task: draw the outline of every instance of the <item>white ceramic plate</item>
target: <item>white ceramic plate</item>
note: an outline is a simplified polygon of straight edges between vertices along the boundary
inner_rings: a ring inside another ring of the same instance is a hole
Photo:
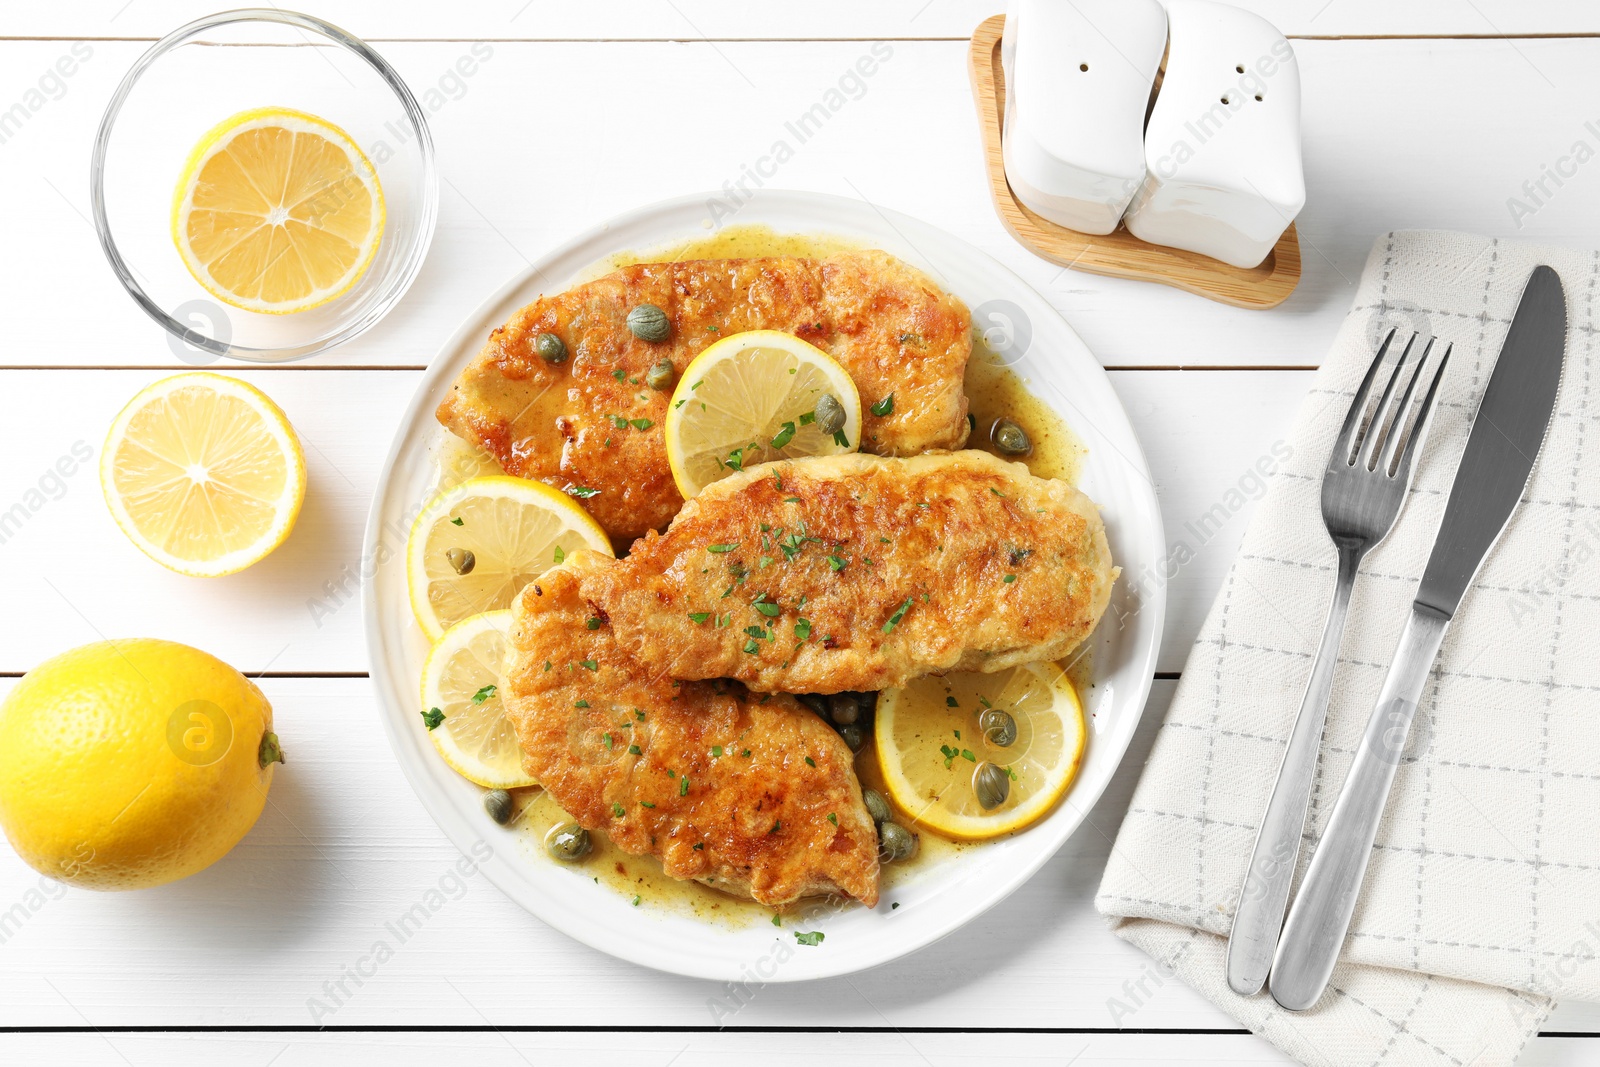
[[[1165,543],[1153,485],[1138,442],[1104,371],[1060,315],[1018,277],[979,250],[925,223],[857,201],[812,193],[763,191],[724,222],[863,240],[920,267],[973,309],[974,324],[1042,399],[1054,406],[1088,447],[1079,484],[1102,508],[1114,557],[1124,572],[1095,639],[1094,686],[1084,694],[1092,732],[1080,777],[1057,810],[1027,831],[925,865],[892,889],[878,907],[816,908],[803,927],[825,931],[825,941],[814,947],[796,946],[792,925],[710,923],[665,905],[636,907],[616,890],[542,857],[529,834],[508,833],[488,820],[480,789],[455,775],[435,753],[419,717],[418,680],[426,646],[408,604],[402,547],[435,475],[432,451],[441,431],[432,414],[461,368],[477,353],[489,331],[541,293],[560,291],[592,264],[619,251],[649,249],[708,234],[713,225],[705,196],[668,201],[613,220],[549,254],[506,285],[468,318],[435,359],[397,430],[364,535],[364,612],[371,668],[384,728],[412,786],[443,831],[469,856],[493,851],[482,870],[503,892],[552,926],[601,951],[660,970],[715,980],[795,981],[851,973],[895,959],[941,938],[996,904],[1024,883],[1074,832],[1117,770],[1145,702],[1152,679],[1165,607],[1164,584],[1139,579],[1158,574]]]

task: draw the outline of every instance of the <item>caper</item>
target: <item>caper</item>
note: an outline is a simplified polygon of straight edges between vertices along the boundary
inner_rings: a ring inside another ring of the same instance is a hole
[[[845,411],[840,401],[831,394],[825,393],[817,399],[814,410],[815,421],[818,428],[824,435],[831,435],[843,429],[846,419]]]
[[[832,720],[836,725],[845,726],[855,723],[859,717],[860,711],[860,704],[852,693],[840,693],[829,697],[829,713]]]
[[[891,809],[882,794],[873,789],[863,789],[863,796],[864,804],[875,824],[881,824],[889,821],[891,817]]]
[[[508,791],[498,789],[487,792],[483,799],[485,809],[494,821],[500,825],[505,825],[510,822],[514,812],[513,800]]]
[[[816,694],[801,694],[796,697],[800,702],[820,716],[827,718],[829,712],[828,697]]]
[[[661,342],[667,339],[671,331],[671,325],[665,312],[656,305],[645,303],[634,307],[627,315],[627,326],[636,337],[647,342]]]
[[[552,858],[562,862],[577,862],[589,854],[592,848],[592,842],[588,831],[573,821],[552,827],[544,839],[545,848]]]
[[[560,337],[551,332],[541,332],[535,339],[534,346],[537,353],[542,359],[551,364],[560,364],[567,358],[567,347]]]
[[[1027,433],[1017,423],[1005,418],[1000,418],[995,421],[991,430],[991,440],[998,451],[1007,455],[1026,455],[1032,451],[1032,443]]]
[[[915,835],[898,824],[891,821],[885,821],[878,827],[880,846],[879,852],[880,862],[887,863],[908,860],[915,856],[918,849],[918,839]]]
[[[841,727],[839,731],[841,737],[853,753],[860,751],[864,744],[865,738],[860,727],[852,724]]]
[[[978,725],[988,743],[996,747],[1008,747],[1015,742],[1017,735],[1017,728],[1015,720],[1008,712],[998,708],[987,708],[978,716]]]
[[[1007,770],[989,761],[984,761],[979,763],[973,774],[973,789],[980,805],[985,810],[991,810],[1005,803],[1009,795],[1010,777]]]
[[[670,360],[664,359],[652,365],[646,373],[645,380],[647,386],[653,390],[664,391],[671,387],[676,376],[676,369]]]
[[[475,566],[475,554],[470,550],[458,548],[449,548],[446,553],[446,558],[453,570],[459,575],[466,575],[472,572]]]

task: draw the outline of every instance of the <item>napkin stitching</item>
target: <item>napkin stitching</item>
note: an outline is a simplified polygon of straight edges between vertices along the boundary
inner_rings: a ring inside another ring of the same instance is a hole
[[[1564,582],[1555,595],[1554,614],[1555,623],[1550,645],[1548,674],[1549,680],[1541,713],[1538,765],[1539,769],[1533,828],[1533,870],[1530,888],[1529,970],[1530,985],[1536,985],[1538,978],[1537,958],[1539,922],[1539,862],[1542,850],[1547,791],[1547,777],[1544,772],[1548,765],[1550,722],[1554,701],[1558,652],[1565,629],[1563,625],[1566,603]],[[1576,431],[1577,439],[1573,453],[1569,494],[1573,502],[1577,501],[1580,482],[1579,476],[1587,437],[1587,420],[1579,420]],[[1583,362],[1582,390],[1578,404],[1579,412],[1587,412],[1590,392],[1591,361],[1586,357]],[[1577,511],[1569,508],[1563,533],[1563,558],[1570,558]],[[1591,269],[1586,295],[1591,318],[1595,291],[1595,268],[1600,265],[1600,250]],[[1585,356],[1592,355],[1592,337],[1585,344]]]
[[[1197,876],[1196,883],[1197,914],[1204,912],[1206,903],[1205,890],[1205,845],[1207,826],[1206,813],[1214,764],[1215,732],[1208,737],[1206,759],[1200,792],[1199,813],[1200,826],[1197,845]],[[1226,651],[1226,631],[1232,600],[1234,571],[1230,568],[1223,596],[1223,603],[1219,627],[1219,647],[1218,660],[1213,673],[1213,706],[1210,726],[1214,730],[1221,716],[1222,666]]]

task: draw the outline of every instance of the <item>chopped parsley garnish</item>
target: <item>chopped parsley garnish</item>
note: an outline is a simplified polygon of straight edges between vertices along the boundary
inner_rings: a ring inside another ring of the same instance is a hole
[[[804,757],[804,761],[809,767],[815,768],[816,764],[813,758],[809,755]]]
[[[590,616],[586,621],[586,628],[592,631],[594,630],[598,630],[601,624],[601,620],[597,617]]]
[[[894,409],[894,393],[892,392],[878,402],[871,405],[870,410],[874,416],[885,416],[890,414]]]
[[[694,612],[687,613],[687,617],[696,624],[702,624],[711,617],[711,613],[707,612]]]
[[[770,446],[774,449],[780,449],[787,445],[793,438],[796,432],[796,424],[791,421],[785,421],[781,426],[780,431],[770,440]]]
[[[946,702],[947,706],[953,708],[959,707],[959,702],[952,696],[948,696]]]
[[[834,554],[830,554],[827,558],[829,565],[834,572],[841,572],[847,564],[846,559]]]
[[[721,745],[711,746],[711,754],[713,758],[720,758],[723,754],[724,749]]]
[[[941,753],[944,757],[944,765],[945,769],[950,769],[954,758],[959,755],[959,751],[947,745],[941,744],[940,749]]]
[[[740,755],[744,758],[750,758],[752,754],[750,749],[747,748],[742,750]]]
[[[564,550],[560,545],[555,545],[553,552],[553,559],[555,564],[559,565],[564,561],[566,554]]]
[[[575,702],[575,707],[580,708],[587,708],[591,706],[588,701],[583,699],[580,699]]]
[[[832,436],[833,441],[841,447],[848,448],[850,443],[847,436],[842,429],[834,432]]]
[[[603,734],[603,741],[607,751],[612,750],[614,742],[613,735],[607,732]]]
[[[803,946],[814,947],[822,943],[825,936],[822,931],[805,932],[795,931],[794,935],[798,943]]]
[[[704,850],[704,842],[697,842],[692,846],[692,850]]]
[[[813,411],[804,413],[799,416],[798,421],[799,425],[803,426],[811,424],[815,421],[815,412]]]
[[[631,743],[627,750],[629,754],[638,755],[642,755],[642,751],[639,745]]]
[[[612,807],[612,811],[615,818],[621,818],[625,816],[625,811],[621,804],[617,802],[613,802]]]
[[[768,832],[769,835],[776,834],[781,828],[781,820],[775,820]]]
[[[758,602],[753,605],[758,612],[767,617],[775,617],[781,614],[782,609],[778,604],[770,602]]]
[[[882,626],[882,632],[886,634],[891,633],[899,622],[903,619],[913,602],[913,598],[908,596]]]
[[[625,370],[618,368],[611,373],[614,379],[620,382],[625,381],[627,376]]]
[[[649,809],[653,809],[657,806],[652,802],[640,802],[640,806]]]
[[[568,486],[565,491],[570,495],[582,499],[587,499],[599,494],[600,490],[584,486]]]
[[[609,416],[615,428],[622,430],[627,429],[629,425],[629,420],[624,416]]]
[[[772,924],[776,927],[781,927],[781,916],[775,912],[772,917]]]
[[[653,421],[648,419],[639,418],[631,420],[631,424],[635,430],[641,431],[648,430],[653,425]]]
[[[970,750],[964,749],[960,752],[961,757],[975,763],[977,762],[974,754]]]
[[[488,684],[476,691],[471,698],[472,703],[476,705],[481,705],[496,694],[498,687],[494,684]]]
[[[788,497],[783,501],[786,503],[801,503],[801,498],[797,497]]]
[[[427,729],[431,731],[435,729],[444,722],[445,716],[441,709],[434,707],[420,713]]]
[[[598,672],[598,666],[597,661],[590,659],[580,661],[581,666],[593,672]]]
[[[635,718],[640,721],[644,721],[646,717],[645,712],[635,707],[634,712]]]
[[[642,897],[636,894],[632,899],[631,904],[636,907],[640,905]]]
[[[1012,583],[1016,581],[1016,574],[1007,574],[1002,577],[1002,582],[1006,584]]]
[[[743,651],[749,654],[756,654],[760,650],[755,640],[751,639],[746,642]]]
[[[716,544],[708,546],[707,551],[717,554],[721,554],[731,552],[739,546],[738,542],[732,543]]]
[[[996,488],[991,486],[990,491],[996,496],[1004,498],[1006,495]]]
[[[745,628],[743,632],[747,635],[753,638],[764,640],[770,639],[769,633],[765,628],[753,625]]]
[[[451,523],[459,527],[464,525],[464,519],[457,517],[450,518]]]
[[[684,776],[680,780],[679,796],[685,796],[689,793],[690,783],[688,777]]]
[[[811,624],[809,620],[802,618],[797,620],[794,627],[794,634],[797,640],[802,641],[809,639],[811,632]]]
[[[830,823],[836,826],[838,825],[838,821],[836,813],[832,812],[829,812],[826,817]]]

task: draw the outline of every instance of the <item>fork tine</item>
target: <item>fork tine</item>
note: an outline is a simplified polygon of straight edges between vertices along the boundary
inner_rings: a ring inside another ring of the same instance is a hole
[[[1409,428],[1412,424],[1412,402],[1416,386],[1425,371],[1430,369],[1429,362],[1436,339],[1428,335],[1417,359],[1412,362],[1403,393],[1392,409],[1392,420],[1381,444],[1374,469],[1389,474],[1399,451],[1403,446]]]
[[[1329,468],[1335,467],[1335,461],[1341,466],[1352,465],[1355,445],[1355,435],[1361,424],[1361,417],[1370,398],[1371,389],[1379,368],[1383,363],[1396,332],[1396,328],[1391,328],[1383,340],[1361,383],[1356,392],[1330,458]]]
[[[1391,402],[1396,384],[1403,372],[1411,362],[1411,354],[1420,336],[1413,331],[1400,356],[1395,362],[1395,367],[1374,410],[1366,433],[1363,438],[1357,460],[1359,465],[1370,470],[1374,468],[1374,459],[1390,429],[1388,418],[1391,408]]]
[[[1412,461],[1421,448],[1431,424],[1432,409],[1453,348],[1453,344],[1447,344],[1434,369],[1426,392],[1420,404],[1413,428],[1399,455],[1394,476],[1403,482],[1408,479]]]

